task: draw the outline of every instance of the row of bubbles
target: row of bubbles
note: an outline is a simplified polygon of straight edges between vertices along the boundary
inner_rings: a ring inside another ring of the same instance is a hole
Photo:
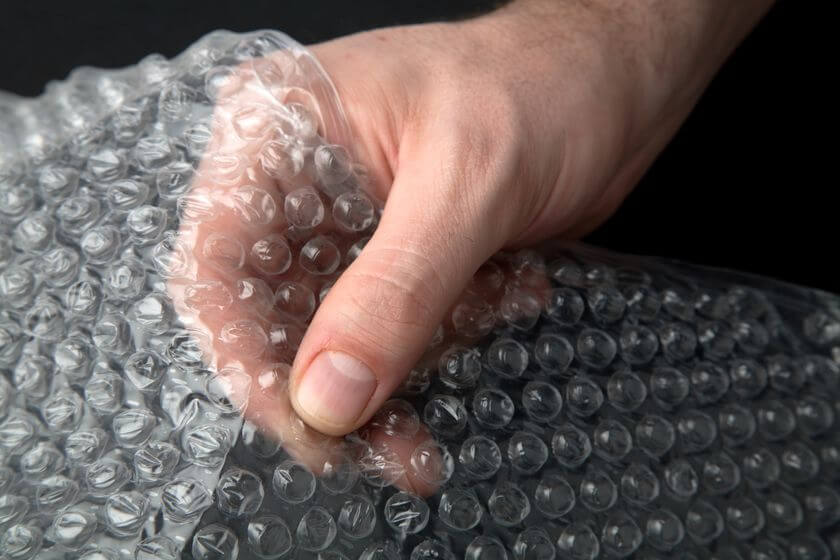
[[[553,244],[496,255],[480,268],[393,399],[363,429],[340,440],[310,430],[292,410],[287,392],[289,370],[308,324],[340,275],[363,251],[381,215],[331,83],[310,53],[280,33],[210,34],[172,61],[153,55],[131,68],[111,71],[81,68],[34,100],[0,94],[0,558],[12,560],[82,558],[88,560],[210,559],[392,560],[588,560],[598,558],[820,559],[840,555],[840,443],[835,430],[840,404],[840,303],[835,296],[728,273]]]

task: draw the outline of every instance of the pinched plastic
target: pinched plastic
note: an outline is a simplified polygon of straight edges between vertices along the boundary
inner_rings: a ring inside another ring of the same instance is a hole
[[[380,215],[334,89],[312,55],[277,32],[210,34],[172,62],[154,55],[123,71],[79,69],[35,100],[0,94],[0,557],[5,558],[163,559],[183,557],[197,560],[247,558],[536,560],[641,557],[811,559],[840,554],[840,448],[835,419],[840,407],[840,301],[835,296],[735,274],[551,243],[534,249],[498,255],[480,269],[396,397],[363,429],[341,441],[316,434],[297,418],[288,403],[285,380],[307,323],[339,274],[362,250]]]

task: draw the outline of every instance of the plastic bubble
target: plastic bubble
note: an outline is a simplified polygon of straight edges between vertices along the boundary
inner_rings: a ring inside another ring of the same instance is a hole
[[[375,528],[377,519],[376,508],[368,497],[361,495],[350,495],[345,500],[341,507],[338,517],[337,522],[338,527],[344,535],[352,539],[363,539],[371,535]]]
[[[317,276],[328,275],[336,271],[341,261],[341,256],[338,247],[330,240],[326,237],[321,235],[311,238],[300,250],[299,261],[301,267],[309,273]]]
[[[288,527],[281,517],[273,515],[264,515],[256,518],[249,523],[247,532],[249,548],[260,558],[269,559],[281,558],[289,552],[294,544]]]
[[[308,510],[301,519],[297,527],[296,534],[296,540],[298,544],[302,549],[310,551],[320,551],[326,549],[332,543],[336,536],[337,530],[335,521],[329,512],[322,507],[316,506]]]
[[[384,511],[385,519],[389,526],[402,533],[409,534],[418,533],[424,529],[429,519],[429,508],[425,501],[414,495],[403,492],[399,492],[392,495],[386,502]]]
[[[438,513],[439,519],[451,529],[455,531],[465,531],[471,529],[477,525],[481,519],[483,514],[483,510],[477,498],[473,492],[469,490],[464,490],[455,488],[451,488],[443,493],[440,498]]]
[[[216,505],[223,514],[233,517],[245,517],[255,514],[259,509],[263,501],[264,491],[260,477],[254,473],[238,467],[231,467],[222,474],[216,489]]]
[[[272,487],[276,495],[283,501],[294,504],[298,504],[306,501],[311,497],[315,490],[315,478],[311,471],[301,464],[294,461],[287,461],[282,463],[275,469],[272,480]]]
[[[182,479],[177,479],[168,483],[162,488],[161,501],[164,516],[175,523],[186,523],[196,520],[208,508],[212,505],[212,496],[203,484],[197,481]]]
[[[193,558],[197,560],[209,560],[213,559],[234,560],[238,557],[239,549],[239,543],[237,537],[231,529],[223,525],[214,523],[206,526],[198,530],[193,537],[191,550]]]

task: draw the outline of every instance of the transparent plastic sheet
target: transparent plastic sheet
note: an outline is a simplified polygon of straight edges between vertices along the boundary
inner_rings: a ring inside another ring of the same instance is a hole
[[[480,269],[400,391],[366,427],[340,441],[312,432],[293,413],[284,390],[288,367],[314,309],[375,228],[381,205],[366,193],[366,180],[335,90],[313,56],[284,34],[266,31],[249,34],[211,33],[171,62],[154,55],[124,70],[79,69],[35,100],[0,94],[0,557],[12,559],[245,558],[541,560],[627,557],[826,558],[840,553],[840,442],[835,426],[840,394],[840,301],[836,296],[743,275],[551,242],[529,250],[499,254]]]

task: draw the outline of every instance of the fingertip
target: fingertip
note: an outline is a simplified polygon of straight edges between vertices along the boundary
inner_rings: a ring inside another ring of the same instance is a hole
[[[338,436],[347,434],[357,427],[358,422],[367,408],[377,388],[378,382],[374,373],[364,362],[347,353],[339,351],[326,350],[319,353],[302,372],[296,376],[292,384],[292,403],[295,409],[312,427],[326,434]]]

